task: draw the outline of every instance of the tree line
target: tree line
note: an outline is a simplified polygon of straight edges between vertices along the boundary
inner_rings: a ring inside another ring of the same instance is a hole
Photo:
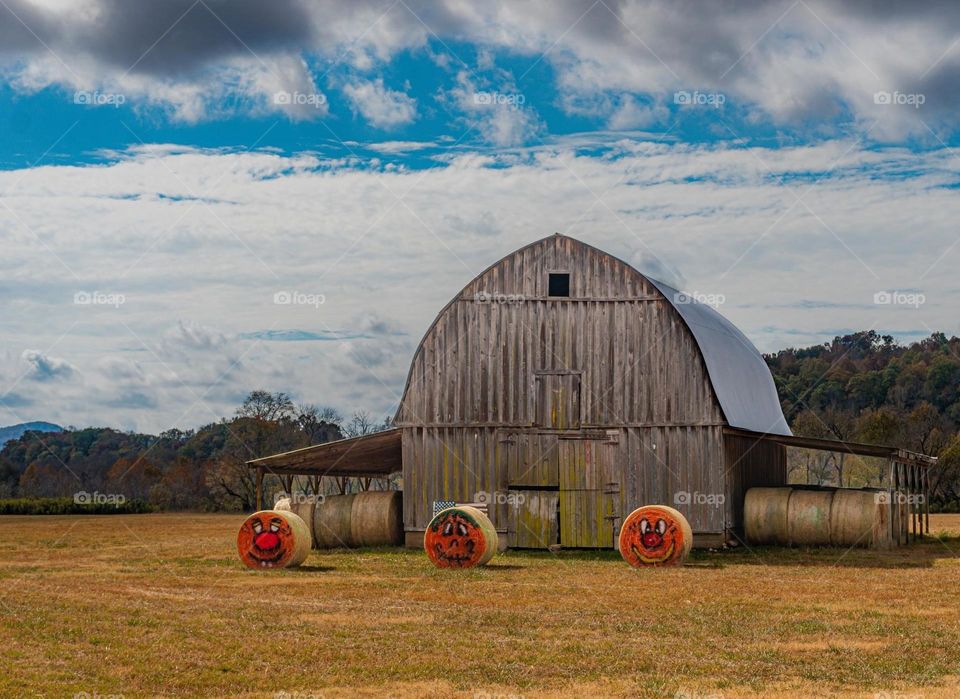
[[[158,435],[123,432],[109,428],[68,429],[62,432],[29,432],[5,444],[0,453],[0,498],[73,498],[77,493],[122,494],[129,501],[140,501],[159,509],[220,510],[251,510],[255,504],[255,481],[245,462],[258,457],[389,428],[389,417],[378,421],[362,410],[346,419],[334,409],[307,405],[296,406],[287,394],[257,390],[249,394],[233,417],[192,430],[171,429]],[[350,487],[349,483],[340,482],[341,491]]]

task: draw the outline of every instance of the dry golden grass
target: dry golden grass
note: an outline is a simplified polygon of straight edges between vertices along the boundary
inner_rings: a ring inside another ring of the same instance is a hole
[[[613,552],[514,553],[498,556],[485,570],[437,571],[420,552],[407,550],[314,552],[300,570],[265,573],[243,569],[234,552],[239,516],[165,514],[106,517],[5,517],[0,520],[0,626],[4,651],[0,656],[0,696],[146,695],[287,697],[393,696],[397,697],[614,696],[750,696],[793,695],[960,697],[960,516],[935,517],[934,524],[952,535],[891,552],[758,549],[699,554],[683,569],[632,571]]]

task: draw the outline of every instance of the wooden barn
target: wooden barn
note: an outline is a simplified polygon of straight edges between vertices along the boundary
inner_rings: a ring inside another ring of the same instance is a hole
[[[484,503],[502,541],[511,547],[614,547],[622,519],[641,504],[667,504],[687,515],[698,546],[717,545],[738,538],[742,529],[744,494],[749,487],[786,485],[786,445],[834,448],[838,444],[792,437],[781,410],[774,382],[763,358],[747,337],[715,310],[642,273],[613,256],[565,235],[552,235],[509,254],[476,277],[442,309],[415,351],[393,430],[321,445],[251,461],[258,474],[370,477],[402,470],[403,523],[407,545],[419,547],[437,502]],[[869,447],[896,463],[910,464],[911,456],[885,447]],[[860,445],[842,445],[854,453]]]

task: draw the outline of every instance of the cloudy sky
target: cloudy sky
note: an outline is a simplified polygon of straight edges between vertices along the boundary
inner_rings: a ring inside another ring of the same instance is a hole
[[[193,427],[229,414],[251,388],[288,391],[299,401],[382,414],[395,409],[414,347],[439,309],[483,268],[519,246],[555,232],[570,234],[630,261],[643,271],[712,301],[765,351],[826,341],[839,333],[874,328],[908,342],[936,330],[960,334],[957,119],[960,97],[960,5],[954,3],[848,2],[468,2],[253,0],[0,0],[0,424],[39,420],[149,431]]]

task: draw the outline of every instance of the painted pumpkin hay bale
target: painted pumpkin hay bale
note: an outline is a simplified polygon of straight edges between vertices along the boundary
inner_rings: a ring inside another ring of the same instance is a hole
[[[424,536],[424,547],[429,558],[439,568],[466,568],[485,564],[492,558],[498,547],[498,536],[490,519],[478,509],[468,506],[458,506],[441,510],[429,523]]]
[[[638,508],[627,517],[621,528],[618,545],[622,557],[633,567],[652,567],[678,565],[683,563],[692,548],[693,539],[692,530],[686,518],[678,511],[670,507],[659,505],[651,505]]]
[[[269,569],[299,566],[308,556],[311,549],[312,538],[309,528],[302,518],[290,511],[264,510],[250,515],[240,528],[237,539],[238,553],[244,564],[253,569]]]

